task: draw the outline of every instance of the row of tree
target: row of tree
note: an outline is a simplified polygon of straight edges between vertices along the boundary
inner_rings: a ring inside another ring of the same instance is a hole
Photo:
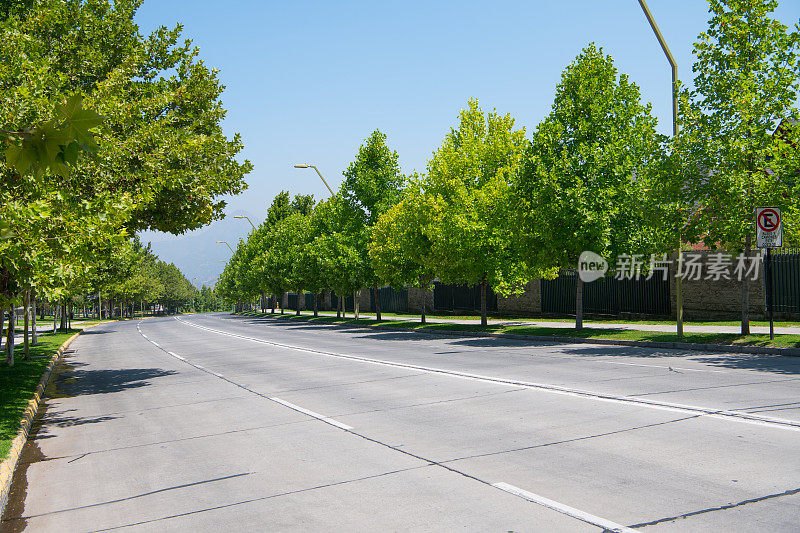
[[[126,267],[137,253],[132,238],[141,229],[178,233],[195,229],[223,216],[225,203],[220,196],[242,192],[250,163],[235,160],[243,145],[237,135],[228,140],[219,126],[226,113],[219,99],[223,89],[216,70],[205,65],[191,41],[181,39],[181,26],[160,28],[144,36],[133,19],[142,0],[13,0],[0,3],[0,207],[0,308],[10,309],[35,299],[64,302],[77,295],[108,292],[126,278]],[[143,290],[130,280],[131,287],[119,289],[123,295]],[[13,365],[13,334],[6,353],[6,362]]]
[[[387,148],[385,135],[376,130],[361,146],[336,195],[315,205],[308,197],[280,194],[270,207],[266,221],[240,244],[217,283],[221,293],[232,302],[266,293],[332,290],[341,295],[383,283],[428,288],[436,277],[447,283],[481,285],[481,321],[486,325],[486,287],[505,295],[520,292],[528,280],[555,276],[560,269],[575,268],[582,251],[591,251],[611,259],[622,254],[665,254],[691,242],[751,254],[755,206],[781,207],[787,241],[800,239],[800,153],[797,101],[800,75],[800,33],[769,17],[777,1],[710,0],[710,25],[695,47],[697,77],[691,90],[678,84],[680,133],[671,139],[657,133],[650,105],[641,103],[639,88],[615,68],[612,58],[590,43],[563,72],[551,110],[529,138],[510,116],[483,112],[473,99],[427,164],[426,172],[406,177],[400,174],[397,153]],[[747,285],[743,284],[742,334],[749,332]],[[579,280],[576,295],[576,327],[582,327],[582,285]]]

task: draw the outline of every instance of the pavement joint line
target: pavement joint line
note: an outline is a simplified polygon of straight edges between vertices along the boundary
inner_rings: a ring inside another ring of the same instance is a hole
[[[352,430],[353,427],[342,423],[324,415],[315,412],[301,407],[276,397],[270,397],[269,400],[285,406],[291,409],[328,423],[345,430]]]
[[[554,385],[530,382],[520,380],[500,378],[450,370],[396,362],[311,349],[276,342],[218,330],[190,322],[174,316],[177,321],[189,326],[219,334],[255,342],[313,354],[352,360],[361,362],[416,370],[478,381],[525,387],[531,389],[594,400],[682,413],[700,413],[710,418],[731,421],[800,432],[800,422],[770,417],[765,417],[742,412],[709,408],[661,401],[598,393]]]
[[[504,482],[492,483],[492,486],[499,489],[529,501],[587,523],[593,525],[603,528],[604,532],[623,533],[635,533],[635,530],[603,518],[599,517],[564,504],[533,493]]]

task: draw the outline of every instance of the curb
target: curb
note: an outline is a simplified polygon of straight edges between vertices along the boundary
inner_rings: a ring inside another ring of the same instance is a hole
[[[4,512],[10,492],[14,472],[18,463],[23,447],[27,441],[32,422],[36,418],[43,395],[56,364],[62,359],[63,354],[68,347],[83,331],[76,333],[64,342],[53,355],[39,382],[32,399],[28,403],[21,420],[19,432],[12,442],[8,457],[0,463],[0,515]]]
[[[424,330],[401,328],[395,328],[415,333],[447,335],[462,337],[482,337],[501,338],[563,344],[589,344],[613,346],[619,346],[696,351],[706,351],[722,353],[736,353],[758,355],[774,355],[796,357],[800,357],[800,348],[787,348],[769,347],[673,342],[643,341],[588,338],[580,337],[544,336],[472,331]],[[369,329],[378,329],[391,328],[390,321],[383,321],[382,325],[354,324],[341,324],[342,326]],[[293,317],[283,317],[288,320]]]

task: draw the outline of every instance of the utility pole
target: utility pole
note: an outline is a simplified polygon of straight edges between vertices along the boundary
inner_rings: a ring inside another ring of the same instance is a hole
[[[673,141],[678,134],[677,114],[678,106],[677,90],[678,74],[677,64],[647,5],[645,0],[638,0],[641,7],[644,12],[651,27],[654,32],[659,43],[666,56],[671,68],[672,80],[672,110],[673,132]],[[676,312],[677,334],[679,338],[683,338],[683,302],[681,269],[683,265],[682,246],[682,230],[679,235],[677,264],[677,268],[675,280],[676,292]]]

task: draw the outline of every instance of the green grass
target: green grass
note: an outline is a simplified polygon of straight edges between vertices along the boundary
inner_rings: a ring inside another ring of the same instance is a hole
[[[615,324],[666,325],[675,325],[675,320],[657,319],[630,320],[608,317],[591,317],[584,318],[584,322],[594,323]],[[574,323],[574,318],[554,318],[523,316],[488,315],[488,320],[493,321],[511,322],[526,321],[547,322]],[[684,325],[703,326],[740,326],[741,322],[734,320],[706,320],[702,321],[690,320],[685,320]],[[467,320],[480,320],[480,315],[456,315],[426,314],[427,318],[434,319]],[[419,314],[401,313],[382,313],[382,317],[392,317],[419,320]],[[774,327],[800,327],[800,321],[774,321]],[[770,321],[756,320],[751,320],[750,325],[768,327]],[[361,312],[360,316],[374,318],[376,313],[368,312]],[[252,312],[248,311],[241,314],[256,316],[261,316],[261,312]],[[285,316],[294,315],[295,310],[285,309]],[[311,312],[303,310],[300,315],[308,316]],[[352,316],[352,311],[348,311],[348,315]],[[269,312],[263,316],[270,316]],[[324,311],[325,314],[333,311]]]
[[[776,335],[772,342],[767,335],[747,335],[712,333],[688,333],[681,340],[673,333],[614,329],[584,328],[580,331],[572,329],[523,326],[491,325],[485,327],[475,324],[431,323],[423,325],[418,322],[399,322],[389,321],[376,324],[372,319],[338,319],[334,317],[320,317],[316,318],[302,315],[299,317],[287,314],[283,317],[292,320],[301,320],[322,323],[335,323],[349,325],[370,326],[391,329],[411,329],[425,331],[446,331],[489,332],[550,337],[622,340],[654,342],[678,342],[704,344],[753,346],[787,348],[800,348],[800,335]]]
[[[54,334],[39,334],[37,347],[30,347],[30,359],[26,361],[22,359],[24,350],[19,345],[15,351],[15,365],[10,367],[5,365],[5,351],[2,352],[0,366],[0,461],[6,458],[11,446],[11,442],[16,436],[22,416],[27,405],[32,397],[52,355],[57,351],[61,344],[79,330],[71,330],[70,332]]]

